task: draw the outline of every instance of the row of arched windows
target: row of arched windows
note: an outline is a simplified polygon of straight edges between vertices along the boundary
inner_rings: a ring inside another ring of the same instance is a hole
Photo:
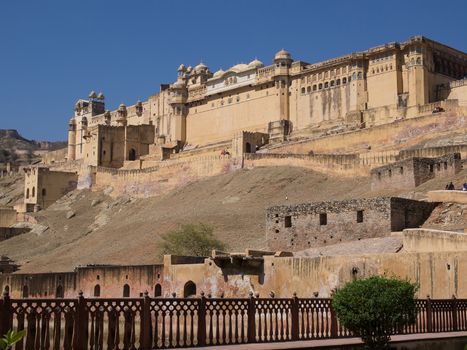
[[[301,89],[301,93],[303,94],[307,92],[308,94],[312,91],[322,90],[323,88],[326,89],[330,87],[339,86],[342,84],[346,84],[352,80],[352,79],[349,75],[348,79],[345,77],[341,79],[332,80],[329,82],[315,84],[312,86],[308,86],[307,88],[303,87]]]
[[[192,281],[188,281],[184,286],[183,297],[187,298],[196,296],[196,284]],[[56,288],[55,297],[58,298],[64,298],[64,289],[62,285],[58,285]],[[122,292],[124,298],[129,298],[131,295],[131,289],[128,283],[123,286],[123,294]],[[154,286],[154,297],[162,297],[162,287],[159,283]],[[101,287],[98,283],[94,286],[93,297],[101,297]],[[22,289],[22,298],[29,298],[29,287],[25,284]],[[4,289],[4,291],[10,293],[10,288],[7,284]]]

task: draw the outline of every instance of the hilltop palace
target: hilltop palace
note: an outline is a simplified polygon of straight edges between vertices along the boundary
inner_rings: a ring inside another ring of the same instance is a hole
[[[68,148],[44,154],[41,165],[25,167],[24,204],[0,209],[0,242],[28,232],[28,223],[35,222],[37,215],[28,213],[53,206],[51,210],[67,210],[65,194],[76,189],[91,189],[111,198],[143,198],[161,195],[203,178],[259,167],[298,167],[340,177],[359,177],[366,181],[368,198],[271,206],[266,211],[264,250],[246,249],[244,253],[215,252],[209,257],[181,257],[166,255],[163,264],[130,266],[126,265],[97,265],[79,266],[73,271],[30,273],[15,271],[21,267],[7,257],[0,258],[0,288],[17,297],[72,297],[81,289],[85,296],[106,297],[135,296],[148,289],[155,296],[189,296],[204,291],[213,295],[244,296],[253,291],[264,297],[272,290],[278,296],[305,295],[330,296],[333,290],[358,277],[387,273],[410,279],[420,284],[420,295],[438,298],[467,297],[467,238],[464,223],[444,232],[429,223],[442,221],[439,212],[449,212],[452,203],[467,204],[467,191],[426,191],[417,187],[436,178],[441,184],[463,176],[463,162],[467,152],[467,54],[418,35],[402,43],[392,43],[314,64],[293,60],[290,53],[281,49],[267,67],[258,59],[213,73],[202,63],[193,68],[180,65],[176,82],[161,85],[160,92],[131,106],[121,105],[114,111],[106,110],[104,94],[91,92],[88,100],[80,99],[69,122]],[[88,226],[78,212],[62,214],[71,225],[87,226],[88,234],[100,228],[98,221]],[[353,253],[323,256],[327,250],[313,251],[325,246],[341,247],[339,251],[350,251],[343,244],[354,244]]]
[[[464,78],[467,74],[467,54],[420,36],[401,43],[391,43],[341,57],[313,64],[293,59],[289,52],[281,50],[275,55],[271,65],[266,66],[256,59],[247,64],[237,64],[225,71],[221,69],[213,73],[202,63],[193,68],[180,65],[177,80],[171,84],[161,84],[161,92],[131,106],[120,105],[116,111],[106,111],[103,94],[91,93],[88,100],[80,100],[76,103],[75,112],[69,123],[68,160],[82,160],[89,165],[118,168],[123,166],[125,161],[138,159],[149,154],[164,159],[175,153],[225,143],[233,154],[253,153],[264,144],[300,136],[317,127],[337,125],[348,128],[366,128],[416,116],[422,112],[423,107],[433,102],[444,100],[459,100],[458,92],[452,89],[451,82]]]

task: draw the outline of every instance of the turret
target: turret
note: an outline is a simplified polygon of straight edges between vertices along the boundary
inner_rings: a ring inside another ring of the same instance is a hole
[[[71,118],[69,122],[68,135],[68,160],[75,160],[76,158],[76,123],[75,118]]]
[[[279,118],[281,120],[289,120],[289,93],[288,89],[290,84],[289,69],[293,61],[291,57],[290,53],[283,49],[276,53],[273,62],[275,67],[274,74],[275,83],[276,87],[279,91],[279,98],[278,102]]]
[[[122,103],[121,103],[118,108],[117,111],[117,116],[116,121],[119,126],[126,126],[127,124],[127,112],[126,105]]]

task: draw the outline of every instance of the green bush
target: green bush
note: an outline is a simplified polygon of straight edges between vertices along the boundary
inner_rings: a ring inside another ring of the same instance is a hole
[[[0,339],[0,349],[2,350],[6,350],[10,349],[25,336],[25,330],[20,330],[22,331],[17,332],[10,330],[4,337]]]
[[[213,232],[213,226],[201,223],[198,224],[190,224],[182,225],[180,229],[171,231],[161,237],[162,241],[160,251],[162,254],[166,254],[196,256],[210,256],[212,249],[225,250],[225,245],[214,237]]]
[[[417,286],[408,281],[377,276],[358,280],[349,283],[335,293],[332,303],[341,324],[355,335],[361,337],[367,348],[372,349],[383,349],[387,348],[392,333],[395,329],[415,323],[416,313],[415,294],[417,290]]]

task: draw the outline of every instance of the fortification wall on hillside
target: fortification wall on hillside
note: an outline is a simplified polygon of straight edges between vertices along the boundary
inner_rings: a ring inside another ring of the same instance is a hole
[[[254,154],[244,154],[244,168],[250,168],[270,166],[284,166],[301,167],[333,175],[346,176],[367,176],[369,172],[369,168],[361,164],[357,154],[342,155],[336,154],[319,154],[315,155],[295,154],[282,154],[260,153]]]
[[[275,153],[295,154],[324,153],[351,153],[355,152],[362,153],[367,152],[370,148],[375,151],[379,148],[388,148],[392,146],[395,148],[408,148],[422,141],[435,138],[437,135],[442,136],[450,132],[462,133],[467,131],[467,109],[465,114],[459,115],[453,112],[432,114],[415,118],[398,120],[392,123],[354,131],[333,135],[320,137],[315,139],[286,143],[275,147],[271,147],[270,152]]]
[[[187,160],[178,160],[167,162],[160,162],[157,166],[145,169],[131,170],[120,170],[97,167],[92,169],[95,174],[93,183],[95,188],[100,189],[104,188],[110,185],[113,189],[112,195],[116,196],[121,195],[128,195],[138,197],[150,197],[165,193],[175,188],[186,185],[197,180],[210,176],[225,174],[235,170],[241,168],[241,158],[231,158],[228,156],[216,156]]]

